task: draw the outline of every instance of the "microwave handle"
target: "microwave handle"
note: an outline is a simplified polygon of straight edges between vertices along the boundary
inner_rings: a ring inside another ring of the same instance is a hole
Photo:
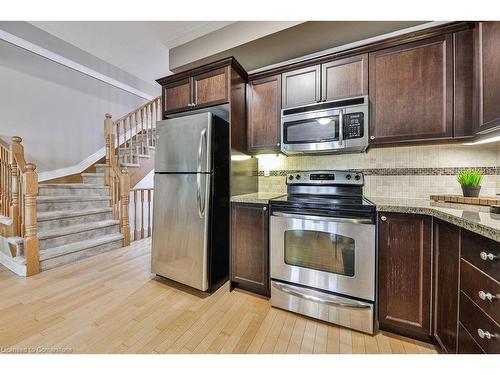
[[[344,136],[343,132],[344,128],[343,119],[343,110],[342,108],[339,112],[339,138],[338,142],[339,146],[342,146],[343,144]]]

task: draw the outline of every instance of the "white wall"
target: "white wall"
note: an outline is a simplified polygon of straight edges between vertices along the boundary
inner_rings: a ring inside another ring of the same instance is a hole
[[[75,165],[104,146],[103,131],[104,114],[108,112],[117,118],[140,106],[146,100],[136,96],[9,44],[0,41],[0,137],[7,141],[13,135],[22,136],[28,161],[36,163],[38,171],[46,171]]]

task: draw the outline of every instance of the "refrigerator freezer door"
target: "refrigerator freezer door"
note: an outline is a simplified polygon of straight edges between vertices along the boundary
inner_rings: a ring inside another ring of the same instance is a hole
[[[165,120],[157,123],[156,132],[155,167],[155,172],[164,173],[184,173],[211,172],[211,146],[212,122],[213,115],[209,112],[195,115]]]
[[[159,275],[203,291],[208,290],[208,232],[209,228],[210,206],[209,202],[211,178],[211,174],[155,174],[155,186],[152,255],[152,272]]]

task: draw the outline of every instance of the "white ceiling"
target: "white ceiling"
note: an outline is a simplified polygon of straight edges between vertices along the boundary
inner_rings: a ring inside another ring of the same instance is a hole
[[[29,23],[123,70],[151,83],[156,79],[169,74],[169,49],[188,42],[233,23],[228,21],[122,21],[38,21]]]

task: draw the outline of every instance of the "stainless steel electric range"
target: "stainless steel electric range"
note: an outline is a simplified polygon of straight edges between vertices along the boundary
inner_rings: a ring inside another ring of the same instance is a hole
[[[339,170],[309,171],[290,173],[286,176],[288,195],[270,200],[271,304],[277,307],[368,333],[373,333],[375,293],[375,270],[376,266],[375,249],[375,222],[376,216],[375,205],[363,197],[364,176],[360,171]]]

